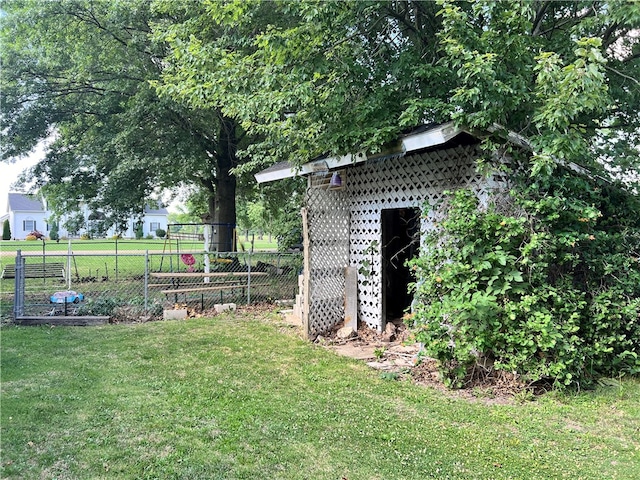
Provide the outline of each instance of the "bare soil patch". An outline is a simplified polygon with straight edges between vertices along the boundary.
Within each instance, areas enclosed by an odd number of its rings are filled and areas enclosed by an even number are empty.
[[[348,338],[341,338],[337,335],[342,325],[337,326],[328,336],[318,336],[315,342],[341,355],[364,361],[372,368],[379,370],[384,378],[409,380],[415,384],[435,389],[452,397],[462,398],[472,401],[478,401],[488,404],[511,404],[523,393],[528,391],[526,386],[515,377],[497,372],[488,372],[483,369],[471,371],[462,389],[451,389],[445,386],[438,368],[438,361],[421,354],[421,345],[412,340],[409,332],[401,319],[391,322],[393,326],[381,333],[362,324],[356,333]]]

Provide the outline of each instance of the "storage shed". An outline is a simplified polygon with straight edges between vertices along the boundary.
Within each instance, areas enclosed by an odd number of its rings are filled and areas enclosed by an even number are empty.
[[[280,163],[257,174],[256,179],[260,183],[301,175],[308,179],[303,216],[304,243],[303,322],[307,336],[312,339],[344,323],[356,327],[355,319],[379,331],[384,330],[387,322],[399,319],[410,306],[412,299],[407,292],[407,285],[413,280],[404,262],[416,255],[420,244],[420,233],[425,232],[434,221],[434,212],[422,214],[425,204],[436,205],[446,189],[471,188],[481,199],[486,199],[490,191],[503,187],[505,182],[498,176],[487,177],[477,172],[476,161],[480,155],[478,139],[467,131],[448,123],[423,127],[403,136],[393,145],[377,155],[360,154],[322,158],[304,164],[297,169],[286,163]]]

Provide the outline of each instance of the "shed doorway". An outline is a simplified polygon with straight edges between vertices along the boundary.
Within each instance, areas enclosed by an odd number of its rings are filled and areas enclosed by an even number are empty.
[[[419,208],[399,208],[381,210],[382,242],[382,306],[383,322],[388,322],[400,319],[410,306],[413,297],[408,291],[408,286],[413,280],[410,270],[406,262],[417,255],[420,242],[420,218],[421,214]]]

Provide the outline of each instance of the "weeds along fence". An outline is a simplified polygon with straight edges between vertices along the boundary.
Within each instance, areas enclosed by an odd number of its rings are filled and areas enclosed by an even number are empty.
[[[74,253],[49,253],[42,255],[18,252],[15,257],[2,256],[2,277],[0,281],[0,316],[4,322],[18,316],[75,315],[106,315],[117,321],[147,320],[162,317],[163,310],[179,303],[201,312],[221,303],[249,304],[294,299],[298,286],[298,276],[302,267],[302,255],[267,252],[197,253],[125,253],[113,254],[86,252]],[[70,296],[59,303],[52,303],[52,294],[69,291],[77,292],[77,297]]]

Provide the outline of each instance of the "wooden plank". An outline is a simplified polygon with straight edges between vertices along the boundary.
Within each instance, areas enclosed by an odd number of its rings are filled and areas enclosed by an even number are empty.
[[[344,325],[345,327],[350,326],[357,332],[357,271],[356,267],[345,267],[345,314]]]
[[[166,295],[169,294],[181,293],[196,292],[212,291],[229,290],[242,288],[243,289],[247,288],[247,284],[229,284],[225,285],[219,285],[207,287],[181,288],[163,290],[160,292]],[[269,284],[252,284],[250,288],[258,287],[269,286]]]
[[[303,299],[302,312],[303,334],[305,339],[309,340],[309,321],[310,299],[310,246],[308,220],[308,213],[307,208],[303,207],[301,210],[303,233],[303,273],[304,277],[303,282]]]
[[[209,272],[211,273],[199,272],[152,272],[149,276],[156,278],[188,278],[211,277],[245,277],[249,275],[254,276],[265,276],[269,274],[265,272],[244,272]]]
[[[176,282],[156,283],[148,284],[148,288],[154,288],[175,289],[186,288],[207,287],[226,286],[226,287],[238,285],[239,284],[229,281],[226,282],[222,281],[221,281],[207,283],[205,282]],[[247,283],[243,283],[242,286],[247,286]],[[253,286],[253,282],[251,285]]]
[[[109,322],[110,317],[106,316],[23,316],[15,318],[15,324],[26,326],[45,325],[74,326],[88,326],[105,324]]]
[[[40,264],[32,263],[30,264],[25,264],[24,268],[25,278],[49,278],[58,277],[65,278],[64,264],[60,263],[50,263]],[[15,264],[10,264],[5,266],[5,267],[0,278],[15,278]]]
[[[217,291],[236,288],[246,288],[246,284],[240,285],[220,285],[208,287],[181,288],[163,290],[160,292],[166,295],[169,294],[181,293],[196,292],[213,291]]]

